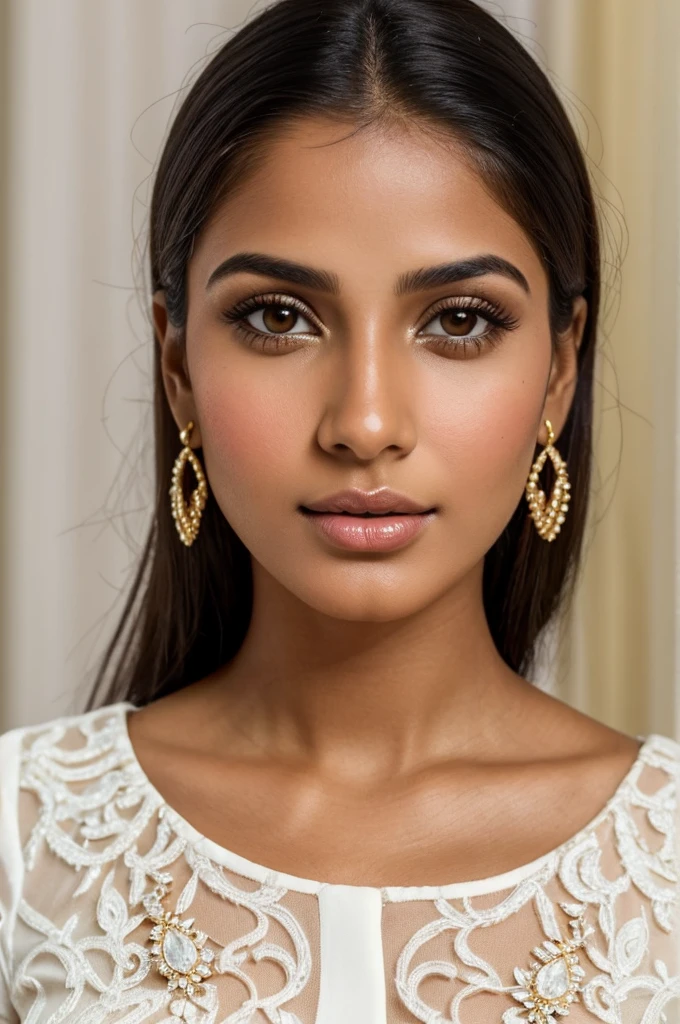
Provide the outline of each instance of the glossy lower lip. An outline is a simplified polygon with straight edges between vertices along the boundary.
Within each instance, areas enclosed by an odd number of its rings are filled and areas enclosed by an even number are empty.
[[[403,547],[422,531],[427,524],[434,519],[436,512],[428,512],[416,514],[397,514],[372,518],[364,518],[359,516],[333,513],[315,513],[302,510],[302,514],[321,535],[333,545],[347,550],[360,551],[391,551]]]

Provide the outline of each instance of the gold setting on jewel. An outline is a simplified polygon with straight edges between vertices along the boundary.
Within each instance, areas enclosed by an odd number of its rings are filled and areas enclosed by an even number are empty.
[[[530,1011],[526,1019],[531,1024],[553,1024],[554,1015],[567,1016],[572,1003],[579,1001],[578,996],[585,973],[580,964],[576,950],[583,946],[592,929],[583,930],[584,920],[582,912],[578,919],[570,921],[575,937],[570,941],[560,939],[553,941],[547,940],[532,950],[535,960],[528,971],[515,967],[514,975],[521,988],[512,992],[513,997],[520,1002]]]
[[[151,959],[160,974],[167,979],[169,992],[179,990],[192,998],[204,996],[206,992],[202,982],[212,975],[211,963],[214,959],[213,951],[204,947],[208,934],[193,928],[194,917],[180,921],[179,916],[163,907],[162,902],[169,893],[172,880],[171,875],[165,874],[160,877],[157,885],[142,901],[148,917],[154,923],[147,940],[152,942]]]
[[[548,433],[548,442],[532,466],[525,491],[531,516],[541,537],[547,541],[553,541],[559,533],[569,506],[571,484],[568,479],[566,464],[553,444],[555,437],[550,420],[544,420]],[[538,484],[539,474],[549,456],[558,476],[552,493],[548,500]]]
[[[190,447],[189,442],[194,424],[192,420],[180,434],[180,440],[183,446],[174,464],[170,491],[172,515],[181,541],[188,547],[192,545],[198,533],[202,512],[207,501],[208,493],[206,480],[200,462]],[[191,464],[197,479],[197,486],[186,503],[183,488],[183,475],[187,461]]]

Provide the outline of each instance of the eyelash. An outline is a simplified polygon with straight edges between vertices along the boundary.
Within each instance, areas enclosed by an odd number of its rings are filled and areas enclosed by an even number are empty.
[[[491,326],[483,333],[475,337],[456,339],[454,335],[429,335],[446,349],[466,352],[471,345],[478,352],[487,346],[492,348],[499,344],[503,333],[515,329],[520,322],[499,305],[477,297],[462,297],[441,300],[430,310],[425,326],[440,314],[452,309],[481,315]],[[245,299],[220,314],[221,318],[249,339],[249,344],[254,347],[255,342],[262,341],[262,351],[267,350],[269,341],[275,341],[275,351],[291,349],[291,344],[278,345],[280,341],[288,342],[292,339],[305,338],[305,333],[265,333],[244,324],[245,318],[252,313],[269,308],[282,307],[295,310],[314,323],[314,318],[303,303],[291,296],[280,294],[266,294]]]

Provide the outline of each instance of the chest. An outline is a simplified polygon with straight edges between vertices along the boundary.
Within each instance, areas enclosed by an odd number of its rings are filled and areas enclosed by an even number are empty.
[[[191,758],[183,762],[150,751],[143,767],[170,806],[215,843],[251,860],[290,874],[352,885],[440,885],[497,875],[527,863],[552,850],[589,821],[607,799],[601,785],[590,783],[590,801],[579,798],[584,787],[569,785],[555,773],[447,771],[371,789],[335,784],[298,770],[225,761],[212,768]]]
[[[13,1022],[69,1020],[147,1024],[347,1024],[412,1024],[416,1020],[457,1024],[522,1024],[530,1018],[523,993],[533,969],[556,962],[544,976],[545,990],[564,994],[569,966],[547,945],[571,938],[571,924],[585,906],[591,933],[579,955],[584,985],[578,1001],[567,1005],[569,1024],[611,1020],[659,1019],[677,990],[677,931],[671,917],[679,892],[673,865],[676,803],[667,777],[635,779],[620,794],[614,813],[537,866],[526,863],[539,853],[534,845],[520,868],[501,879],[456,882],[445,854],[440,862],[447,870],[431,887],[414,866],[402,889],[370,885],[372,874],[385,870],[390,849],[398,848],[394,865],[402,870],[422,854],[423,869],[435,863],[422,837],[435,838],[440,825],[456,850],[456,827],[492,847],[499,833],[497,805],[468,787],[463,803],[432,778],[423,789],[391,786],[385,793],[335,792],[308,777],[255,776],[237,764],[224,776],[203,763],[199,779],[184,762],[145,764],[146,776],[114,729],[88,733],[65,749],[44,742],[22,761],[18,844],[11,829],[0,832],[0,858],[11,884],[0,896],[14,901],[0,925],[3,967],[0,1014]],[[141,900],[166,873],[172,881],[169,912],[203,932],[212,957],[202,1005],[160,973],[152,961],[150,923],[140,906]],[[175,965],[188,965],[191,944],[176,937],[166,953]],[[469,858],[467,878],[489,875]],[[541,946],[549,961],[535,960]],[[339,874],[329,881],[329,865]]]

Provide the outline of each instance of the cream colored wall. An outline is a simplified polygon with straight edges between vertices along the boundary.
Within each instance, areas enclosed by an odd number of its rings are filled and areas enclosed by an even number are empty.
[[[680,668],[677,535],[680,509],[678,498],[678,326],[680,265],[679,156],[678,145],[680,6],[673,0],[552,0],[540,33],[550,67],[579,99],[577,119],[590,139],[589,149],[597,186],[605,200],[624,213],[627,244],[620,280],[611,279],[612,300],[620,289],[617,315],[605,319],[596,395],[598,414],[597,456],[599,471],[593,506],[594,531],[577,602],[566,628],[560,678],[565,698],[595,716],[627,731],[657,731],[680,736],[679,704]],[[615,237],[622,228],[613,208],[607,211],[608,228]]]
[[[84,683],[113,626],[127,572],[142,534],[148,500],[148,460],[140,465],[141,475],[130,480],[122,452],[136,465],[151,436],[148,421],[150,333],[133,289],[133,241],[145,222],[149,175],[184,78],[196,71],[210,44],[219,45],[219,25],[236,26],[252,4],[199,0],[2,0],[8,17],[8,124],[2,148],[8,153],[5,303],[0,314],[6,380],[0,437],[6,468],[0,502],[3,512],[3,565],[2,726],[7,727],[81,709]]]
[[[132,242],[144,225],[150,173],[173,108],[175,93],[221,40],[219,27],[236,27],[254,5],[231,0],[0,0],[8,64],[0,136],[7,172],[0,182],[6,212],[0,311],[3,485],[0,498],[2,540],[2,693],[0,728],[43,719],[81,707],[86,681],[115,619],[129,567],[143,533],[149,490],[148,326],[133,290]],[[630,732],[660,731],[680,737],[678,706],[678,558],[675,550],[679,503],[678,372],[678,94],[674,56],[680,43],[679,5],[670,0],[509,0],[488,6],[501,15],[557,77],[556,85],[570,102],[588,145],[598,189],[624,211],[630,241],[620,283],[622,303],[615,323],[610,317],[598,373],[597,489],[593,517],[601,519],[591,539],[575,613],[565,626],[559,660],[548,650],[536,680],[588,712]],[[129,484],[122,452],[139,471]]]

